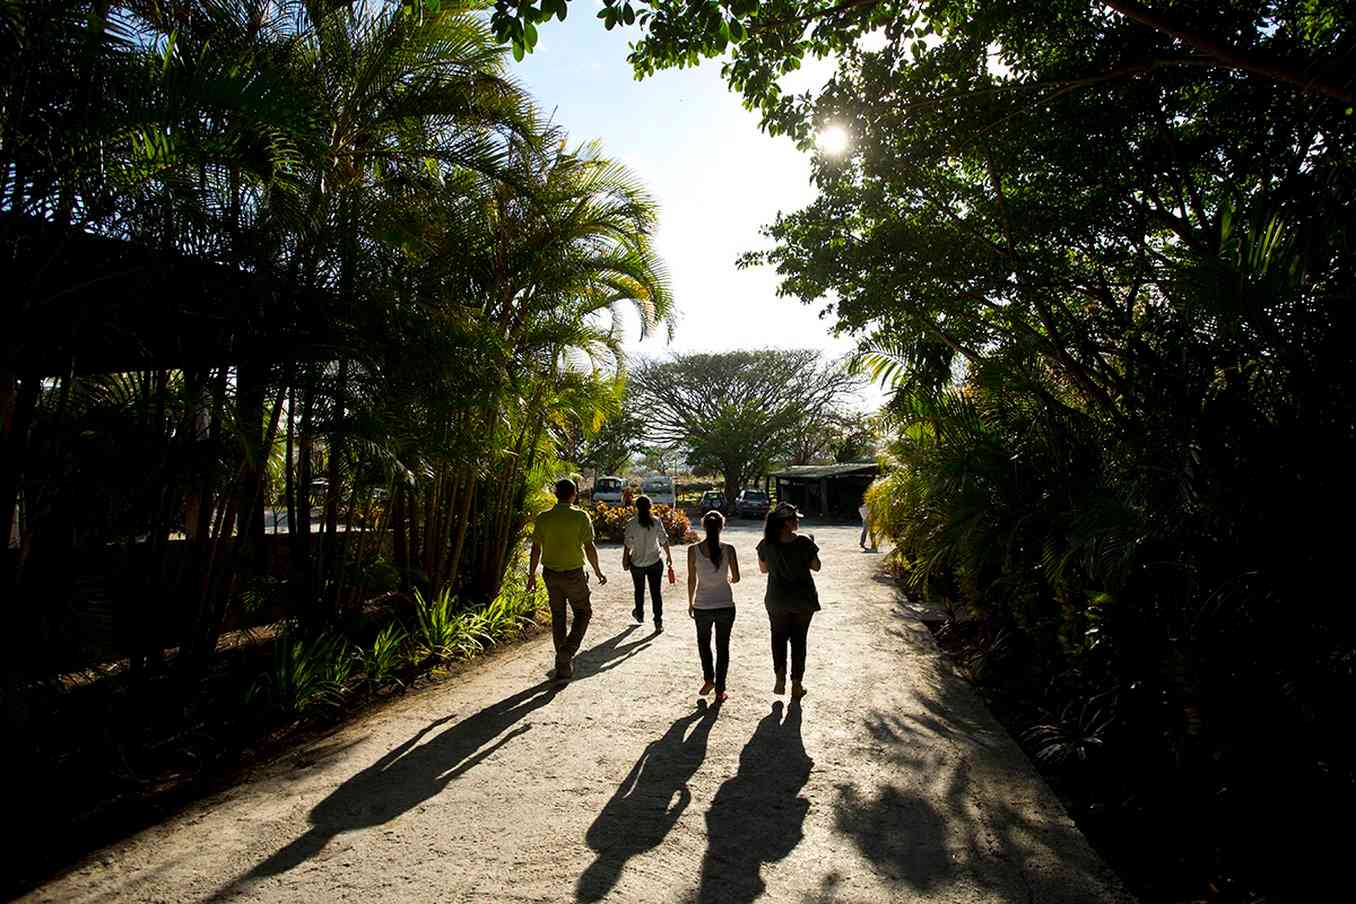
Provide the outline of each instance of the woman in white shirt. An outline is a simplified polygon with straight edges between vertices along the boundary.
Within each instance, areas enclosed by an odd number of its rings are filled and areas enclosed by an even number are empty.
[[[624,537],[623,567],[630,571],[633,579],[635,594],[633,617],[637,622],[644,623],[645,584],[648,580],[652,600],[655,633],[663,632],[663,612],[661,588],[665,558],[671,571],[672,565],[669,540],[662,524],[652,513],[652,504],[649,496],[641,495],[635,501],[637,514],[626,526]]]
[[[710,511],[701,520],[707,539],[688,548],[688,579],[689,613],[696,621],[698,648],[705,681],[699,693],[703,696],[715,689],[717,703],[727,699],[726,680],[729,663],[729,643],[736,611],[731,584],[739,583],[740,577],[734,546],[719,541],[725,518],[717,511]],[[716,640],[716,652],[714,664],[711,649],[711,637],[713,627]]]

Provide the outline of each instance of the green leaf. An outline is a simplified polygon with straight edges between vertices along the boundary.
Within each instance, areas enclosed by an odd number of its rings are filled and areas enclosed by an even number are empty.
[[[635,20],[635,13],[629,2],[623,6],[623,17],[625,22],[628,26],[634,24]]]
[[[525,51],[523,43],[519,40],[515,40],[512,45],[512,53],[515,60],[521,62],[525,56]]]
[[[538,35],[536,27],[531,21],[526,21],[524,28],[524,39],[526,46],[530,49],[534,48],[538,40]]]

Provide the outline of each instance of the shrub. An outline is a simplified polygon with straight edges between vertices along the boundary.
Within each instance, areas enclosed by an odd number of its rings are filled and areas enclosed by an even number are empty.
[[[380,553],[374,553],[361,562],[351,563],[354,570],[353,582],[366,594],[373,595],[394,591],[400,587],[400,572],[394,563]]]
[[[318,707],[336,708],[342,703],[344,691],[353,671],[355,658],[347,640],[341,636],[328,632],[309,638],[297,635],[295,628],[289,626],[275,638],[271,669],[261,677],[249,694],[251,700],[259,696],[266,696],[272,704],[287,712],[299,715]]]
[[[364,682],[371,690],[376,691],[391,683],[401,684],[395,673],[402,661],[402,650],[409,638],[408,634],[398,622],[392,622],[377,635],[370,648],[359,651],[358,655],[364,674]]]
[[[532,592],[526,591],[525,582],[516,574],[522,569],[510,568],[511,577],[505,581],[498,595],[487,605],[476,611],[457,611],[457,600],[446,590],[431,602],[416,590],[416,627],[415,636],[423,656],[445,661],[472,656],[495,644],[514,638],[526,627],[535,621],[538,611],[546,607],[546,590],[541,584]]]
[[[600,502],[595,504],[591,512],[594,522],[595,535],[600,539],[610,542],[623,542],[626,524],[636,515],[635,506],[613,506]],[[691,530],[689,519],[683,510],[663,504],[654,506],[653,513],[660,521],[664,528],[671,544],[695,543],[698,538],[695,532]]]
[[[499,594],[484,610],[488,629],[497,642],[514,638],[526,627],[535,622],[538,611],[547,608],[547,596],[544,584],[540,583],[534,591],[526,591],[525,582],[514,574],[504,584]]]
[[[415,590],[416,637],[426,656],[442,661],[468,657],[482,650],[489,638],[483,635],[481,626],[475,616],[455,612],[457,600],[447,587],[440,594],[431,600],[425,598],[421,591]]]
[[[634,507],[620,506],[615,506],[602,502],[597,502],[593,507],[591,514],[594,524],[595,535],[597,539],[613,542],[621,542],[624,538],[625,525],[634,514]]]

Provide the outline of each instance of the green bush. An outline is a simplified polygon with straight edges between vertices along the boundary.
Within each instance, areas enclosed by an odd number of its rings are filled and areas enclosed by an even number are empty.
[[[598,539],[610,542],[623,542],[627,523],[637,514],[634,506],[614,506],[599,502],[594,505],[591,512],[594,522],[595,535]],[[698,535],[691,529],[689,520],[683,509],[661,504],[653,507],[653,513],[664,527],[670,543],[675,545],[696,542]]]
[[[488,632],[499,642],[515,638],[528,626],[536,621],[537,613],[548,608],[545,586],[539,583],[536,589],[530,592],[526,589],[524,580],[520,579],[515,568],[498,595],[484,610]]]
[[[355,659],[348,641],[340,635],[329,632],[311,637],[298,636],[295,626],[287,626],[275,639],[270,670],[258,680],[250,694],[250,700],[265,696],[271,704],[288,713],[300,715],[317,708],[337,708],[342,704],[345,690],[354,670]]]
[[[363,680],[370,690],[377,691],[393,683],[398,685],[402,683],[395,674],[402,664],[404,648],[409,638],[408,632],[397,622],[392,622],[377,635],[370,647],[359,651],[358,656],[363,673]]]
[[[420,660],[431,658],[441,661],[468,658],[491,646],[514,638],[536,620],[538,611],[546,607],[546,590],[541,584],[532,592],[527,591],[519,573],[522,569],[513,567],[497,596],[480,610],[458,610],[458,601],[446,590],[430,602],[416,590],[415,597],[416,628],[413,633]]]
[[[484,634],[476,616],[456,612],[457,600],[446,587],[438,596],[429,601],[418,589],[415,594],[416,639],[420,645],[423,657],[444,661],[468,657],[483,650],[489,638]]]

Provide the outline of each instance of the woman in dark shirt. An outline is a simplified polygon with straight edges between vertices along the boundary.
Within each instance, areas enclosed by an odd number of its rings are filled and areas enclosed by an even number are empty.
[[[787,649],[789,644],[791,654],[792,697],[799,698],[806,694],[803,682],[809,628],[813,615],[820,607],[812,572],[820,570],[819,550],[812,537],[798,534],[800,513],[791,505],[784,503],[769,512],[765,524],[764,538],[757,546],[760,572],[768,575],[765,605],[769,615],[773,661],[776,679],[773,694],[785,693]]]

